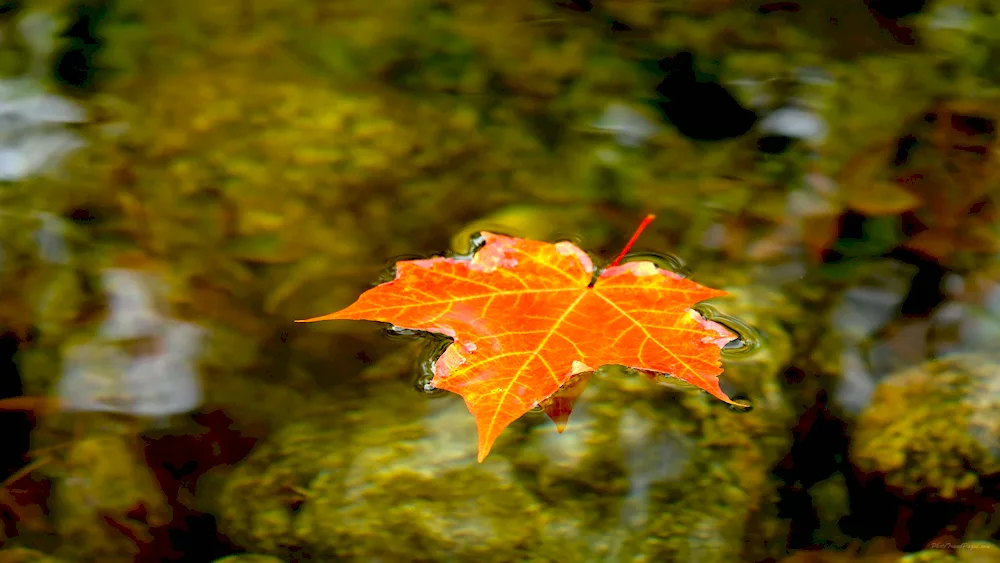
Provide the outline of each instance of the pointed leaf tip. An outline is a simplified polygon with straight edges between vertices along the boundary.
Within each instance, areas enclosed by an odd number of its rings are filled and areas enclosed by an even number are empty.
[[[567,426],[569,418],[576,402],[584,392],[588,383],[594,374],[593,370],[581,362],[573,361],[573,374],[570,379],[559,388],[555,393],[542,403],[544,412],[555,425],[558,433],[563,433]]]
[[[339,319],[338,313],[331,313],[327,315],[298,320],[294,320],[295,323],[308,323],[321,321],[328,320],[332,320]]]

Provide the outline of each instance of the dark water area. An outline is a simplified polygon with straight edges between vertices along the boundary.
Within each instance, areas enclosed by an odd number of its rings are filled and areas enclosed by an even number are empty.
[[[419,562],[980,563],[1000,561],[1000,171],[996,125],[1000,115],[1000,13],[990,3],[955,0],[814,2],[614,0],[591,1],[360,0],[20,0],[0,6],[0,562]]]

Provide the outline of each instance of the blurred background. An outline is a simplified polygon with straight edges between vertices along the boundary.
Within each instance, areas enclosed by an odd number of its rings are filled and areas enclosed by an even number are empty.
[[[1000,178],[996,126],[1000,113],[1000,2],[989,0],[821,0],[805,2],[641,0],[13,0],[0,7],[0,562],[152,561],[539,562],[1000,562],[1000,351]],[[505,431],[484,464],[476,464],[474,421],[457,395],[430,397],[414,388],[435,349],[421,339],[388,335],[374,322],[291,323],[346,307],[398,260],[466,250],[470,236],[483,229],[542,241],[572,240],[600,261],[612,260],[647,212],[658,215],[634,249],[702,284],[731,292],[711,305],[750,326],[754,352],[724,356],[723,388],[754,406],[740,413],[697,389],[656,385],[609,366],[593,379],[562,436],[543,416],[527,415]]]

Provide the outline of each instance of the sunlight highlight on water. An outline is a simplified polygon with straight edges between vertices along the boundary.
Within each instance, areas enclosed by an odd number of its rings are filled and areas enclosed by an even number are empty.
[[[436,388],[432,382],[434,375],[436,362],[447,347],[453,343],[451,339],[432,335],[422,350],[417,362],[416,373],[413,382],[413,387],[420,393],[428,397],[439,397],[445,395],[446,391]]]
[[[372,284],[373,286],[392,281],[396,278],[397,272],[397,262],[423,259],[428,257],[418,254],[401,254],[387,260],[387,267],[381,271],[377,277],[376,281]]]
[[[724,358],[731,359],[745,357],[760,348],[761,340],[759,332],[746,323],[734,317],[720,313],[715,307],[705,304],[698,304],[692,308],[706,319],[720,324],[737,335],[737,339],[730,342],[721,350]]]
[[[622,263],[637,261],[646,261],[651,262],[657,267],[677,274],[683,277],[688,277],[690,274],[690,270],[683,259],[678,256],[669,253],[663,252],[641,251],[643,252],[632,252],[628,254],[622,259]]]
[[[754,408],[754,403],[749,397],[742,395],[732,396],[732,400],[738,404],[733,404],[727,405],[731,410],[738,413],[744,413],[751,412]]]

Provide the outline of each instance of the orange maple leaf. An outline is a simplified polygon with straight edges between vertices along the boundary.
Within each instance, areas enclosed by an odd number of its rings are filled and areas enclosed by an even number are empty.
[[[697,386],[728,403],[735,404],[719,387],[721,348],[737,336],[723,326],[703,318],[690,306],[727,293],[702,286],[644,260],[617,264],[652,217],[648,216],[619,257],[595,278],[593,263],[587,254],[570,242],[548,243],[481,232],[485,243],[470,259],[438,258],[397,262],[395,279],[366,291],[351,306],[332,314],[295,322],[341,319],[382,321],[402,328],[445,334],[454,340],[436,362],[432,386],[460,394],[477,422],[480,463],[504,428],[533,408],[541,405],[562,432],[571,408],[594,368],[611,364],[670,375]]]

